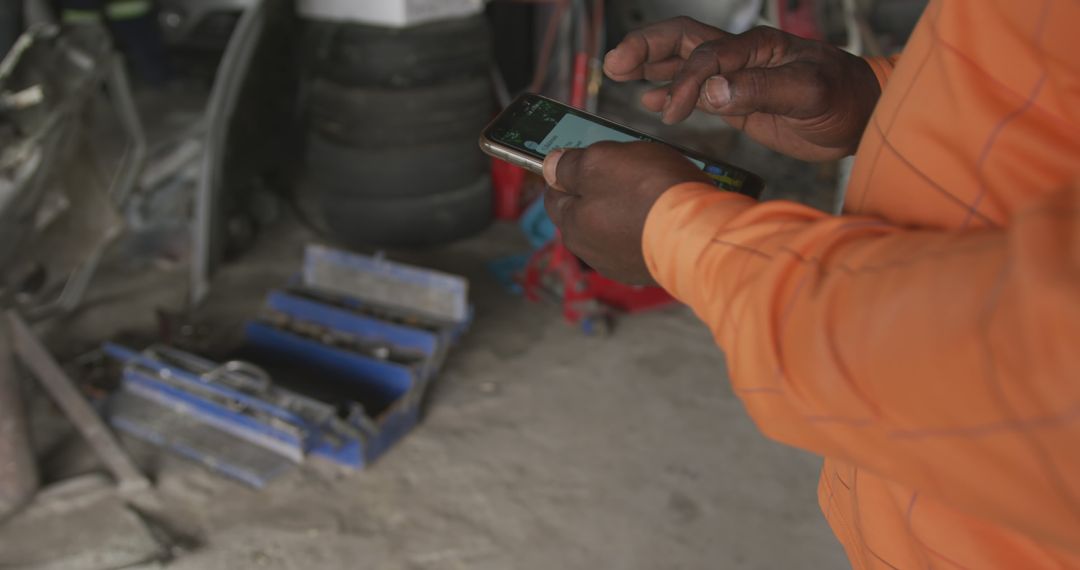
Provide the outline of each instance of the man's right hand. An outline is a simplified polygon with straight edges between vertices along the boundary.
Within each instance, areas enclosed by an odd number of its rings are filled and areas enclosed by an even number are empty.
[[[641,101],[646,108],[662,114],[662,120],[669,125],[686,119],[696,107],[721,117],[767,147],[796,158],[812,161],[836,160],[854,152],[882,91],[872,70],[864,60],[825,43],[802,39],[773,28],[760,27],[736,36],[684,16],[661,22],[631,33],[605,57],[604,71],[613,81],[645,80],[670,83],[645,93]]]

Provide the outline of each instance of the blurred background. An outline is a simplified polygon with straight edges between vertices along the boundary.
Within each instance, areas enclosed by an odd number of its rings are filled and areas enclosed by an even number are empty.
[[[538,92],[762,175],[768,185],[762,199],[792,199],[826,211],[839,211],[850,162],[802,163],[764,149],[715,117],[699,116],[669,127],[637,105],[646,84],[615,84],[603,79],[599,63],[629,30],[682,14],[735,33],[766,24],[868,57],[899,54],[927,1],[917,0],[5,0],[0,5],[0,337],[0,568],[129,568],[549,568],[704,569],[841,568],[848,564],[818,510],[815,491],[819,459],[771,442],[757,432],[728,387],[723,356],[694,316],[657,288],[622,286],[590,271],[562,247],[538,200],[543,180],[481,154],[476,141],[483,127],[521,92]]]

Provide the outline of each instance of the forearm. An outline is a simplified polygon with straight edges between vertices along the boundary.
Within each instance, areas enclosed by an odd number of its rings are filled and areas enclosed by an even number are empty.
[[[696,311],[728,354],[733,386],[762,431],[780,441],[854,463],[949,500],[969,510],[1009,522],[1028,531],[1062,539],[1078,532],[1072,483],[1055,483],[1056,473],[1080,470],[1074,447],[1080,436],[1080,385],[1075,382],[1080,356],[1073,346],[1080,333],[1080,190],[1074,185],[1020,215],[1007,230],[962,232],[914,231],[870,217],[833,217],[789,202],[758,203],[698,185],[682,185],[664,195],[651,212],[644,237],[646,256],[655,279]],[[1045,462],[1031,458],[1036,451],[1048,457]],[[1017,489],[1008,496],[999,496],[1002,488]]]

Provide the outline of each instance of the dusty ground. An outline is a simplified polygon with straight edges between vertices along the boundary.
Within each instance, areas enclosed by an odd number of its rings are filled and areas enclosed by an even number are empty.
[[[818,510],[815,491],[819,459],[769,441],[758,433],[729,388],[723,359],[707,332],[685,308],[675,308],[620,320],[614,337],[596,340],[565,324],[553,307],[533,305],[502,290],[485,268],[488,260],[527,249],[515,226],[501,225],[472,240],[444,248],[391,256],[468,276],[477,310],[475,324],[432,388],[424,421],[398,446],[366,472],[346,473],[318,466],[304,467],[260,492],[223,479],[185,461],[132,442],[127,443],[156,482],[157,505],[148,512],[180,546],[166,567],[184,570],[312,569],[505,570],[610,568],[632,570],[847,568],[847,563]],[[85,309],[47,335],[52,347],[67,359],[118,334],[155,332],[155,309],[182,306],[187,278],[182,267],[141,266],[121,257],[98,276]],[[303,244],[315,237],[287,219],[263,236],[257,248],[218,277],[212,295],[200,311],[214,336],[225,337],[256,310],[266,290],[284,283],[297,268]],[[832,204],[827,177],[810,165],[779,159],[744,140],[716,135],[715,125],[700,123],[685,133],[659,132],[767,175],[774,197],[793,197],[828,210]],[[57,479],[96,469],[92,459],[40,396],[34,408],[36,434],[46,476]],[[29,533],[37,544],[23,551],[48,553],[85,531],[85,520],[132,520],[107,500],[100,517],[83,512]],[[99,551],[81,552],[79,560],[107,560],[123,541],[99,541]],[[634,124],[656,122],[631,113],[618,119]]]
[[[431,396],[425,421],[368,472],[348,473],[305,467],[259,492],[221,478],[177,458],[136,449],[155,478],[162,507],[154,514],[187,544],[168,569],[592,569],[722,569],[843,568],[847,565],[817,508],[815,490],[819,459],[766,440],[757,432],[728,386],[724,361],[705,330],[686,309],[678,308],[622,319],[613,338],[591,339],[563,323],[551,307],[532,305],[501,290],[484,270],[487,259],[522,247],[514,227],[502,226],[463,244],[408,257],[470,276],[478,312],[474,328],[448,363]],[[241,263],[225,271],[206,309],[225,324],[252,309],[265,289],[281,283],[296,266],[302,244],[312,236],[286,223]],[[148,308],[131,302],[143,298],[151,306],[174,300],[179,274],[144,271],[139,279],[118,279],[124,294],[104,294],[64,329],[73,337],[97,336],[147,323]],[[43,548],[66,533],[60,524],[54,537],[42,536]]]

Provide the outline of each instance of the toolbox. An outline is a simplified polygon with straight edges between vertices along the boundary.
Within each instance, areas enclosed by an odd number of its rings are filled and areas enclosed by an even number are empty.
[[[154,346],[140,352],[114,344],[105,345],[105,354],[123,363],[121,388],[110,400],[107,413],[114,428],[197,461],[220,473],[259,487],[310,457],[318,457],[349,468],[363,469],[402,438],[418,421],[421,397],[445,360],[446,354],[470,323],[472,311],[467,302],[467,281],[460,277],[319,246],[308,247],[300,276],[282,289],[269,292],[260,313],[245,323],[243,344],[232,361],[216,362],[170,347]]]

